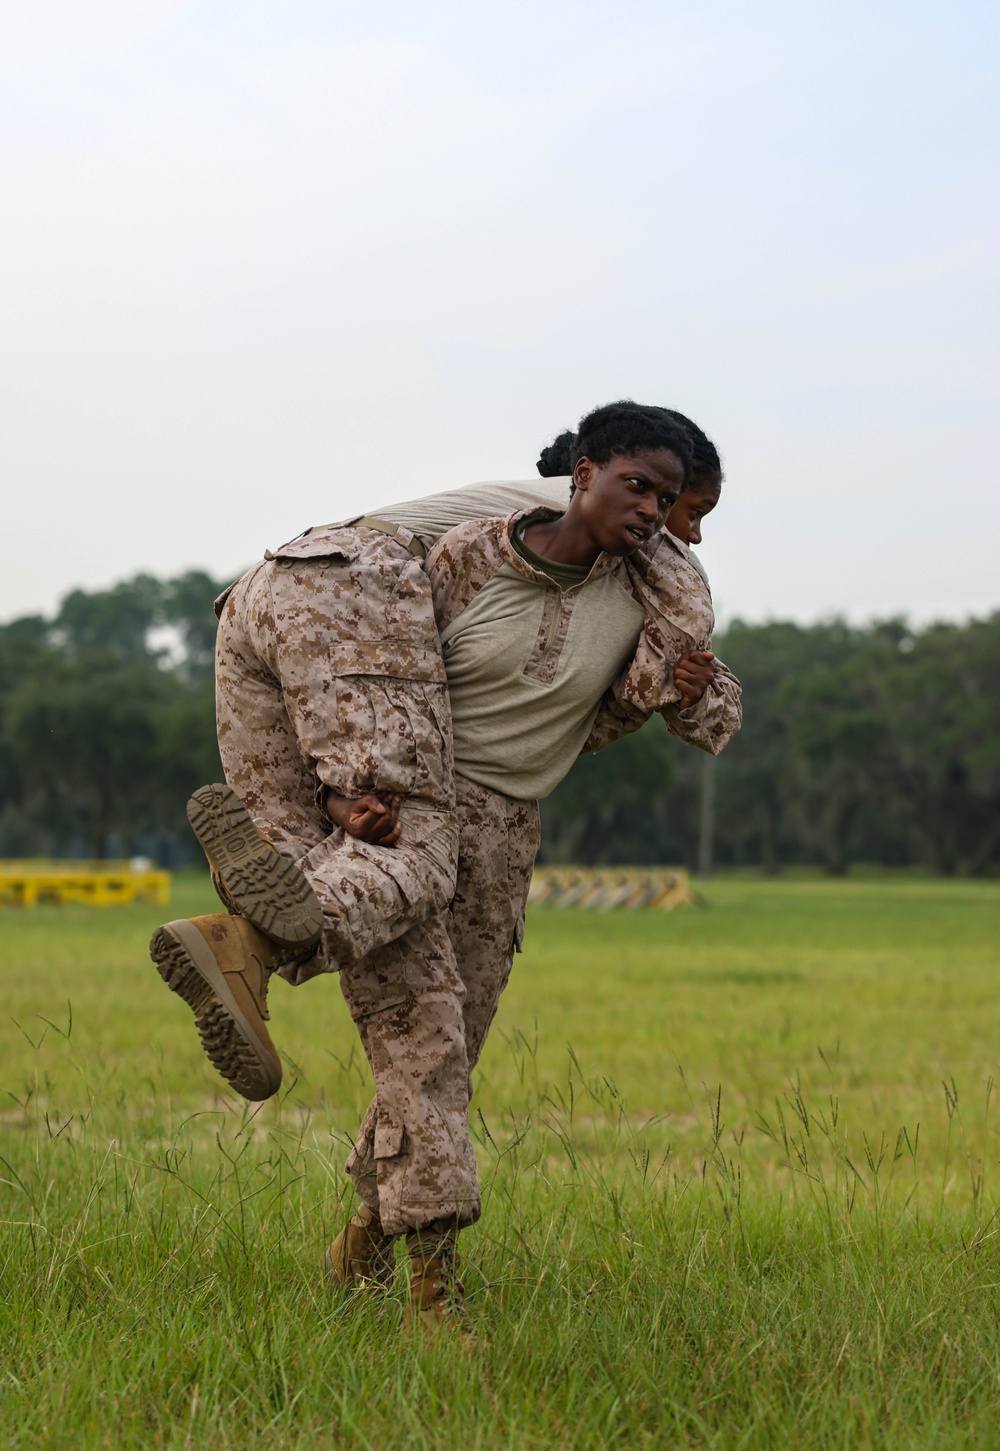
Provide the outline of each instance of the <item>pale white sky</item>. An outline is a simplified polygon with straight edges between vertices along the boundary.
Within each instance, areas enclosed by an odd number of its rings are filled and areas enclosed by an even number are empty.
[[[987,3],[609,0],[351,5],[335,0],[26,0],[0,7],[0,371],[6,403],[0,447],[5,543],[0,619],[51,608],[70,587],[103,585],[143,569],[164,575],[195,565],[230,574],[303,528],[394,498],[486,478],[530,476],[539,447],[588,408],[623,394],[684,409],[718,441],[729,481],[701,551],[724,615],[815,617],[831,613],[961,617],[1000,606],[1000,368],[997,307],[1000,9]]]

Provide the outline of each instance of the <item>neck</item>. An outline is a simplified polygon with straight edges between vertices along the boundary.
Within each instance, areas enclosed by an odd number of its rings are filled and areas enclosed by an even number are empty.
[[[591,568],[601,554],[601,548],[573,506],[575,501],[574,495],[566,512],[557,519],[530,524],[524,531],[523,537],[528,547],[538,554],[556,563]]]

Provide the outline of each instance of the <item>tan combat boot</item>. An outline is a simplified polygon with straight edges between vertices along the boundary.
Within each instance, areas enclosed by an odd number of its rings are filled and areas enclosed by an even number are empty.
[[[395,1273],[394,1238],[384,1232],[379,1218],[365,1205],[361,1205],[326,1252],[325,1261],[329,1277],[338,1288],[351,1291],[376,1291],[384,1294],[391,1290]]]
[[[405,1329],[435,1333],[444,1328],[472,1336],[473,1327],[465,1302],[464,1286],[458,1276],[457,1229],[453,1220],[435,1222],[407,1235],[407,1248],[410,1259],[411,1277],[408,1300],[404,1314]]]
[[[266,1026],[268,1015],[266,1000],[270,973],[287,961],[292,953],[275,945],[245,919],[220,913],[170,922],[157,929],[150,942],[150,954],[162,978],[192,1009],[203,1047],[216,1070],[245,1098],[256,1101],[271,1097],[279,1088],[283,1069]]]
[[[317,942],[323,927],[322,908],[303,872],[290,860],[282,855],[257,829],[237,794],[228,785],[206,785],[193,794],[187,805],[188,820],[209,861],[216,890],[226,907],[237,916],[243,916],[271,940],[289,946],[305,946]]]

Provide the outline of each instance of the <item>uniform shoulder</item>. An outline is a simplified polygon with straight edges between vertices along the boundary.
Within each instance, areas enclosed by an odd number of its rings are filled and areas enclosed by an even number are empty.
[[[446,546],[451,550],[481,547],[488,547],[491,537],[495,537],[505,516],[491,517],[465,520],[450,529],[440,538],[435,546],[435,552]]]
[[[688,549],[665,533],[628,557],[625,565],[633,588],[646,613],[646,631],[670,640],[675,654],[687,649],[705,649],[714,629],[714,614],[711,595],[703,574],[696,566]]]
[[[504,562],[499,540],[506,519],[501,517],[465,521],[444,534],[428,554],[426,568],[431,580],[438,629],[443,629],[466,608]]]
[[[711,593],[709,578],[706,569],[693,550],[689,550],[688,557],[688,562],[695,570],[701,578],[707,590]]]
[[[637,555],[641,560],[647,577],[654,581],[658,578],[684,580],[700,594],[703,590],[710,596],[709,582],[706,570],[691,548],[664,530],[647,543]]]

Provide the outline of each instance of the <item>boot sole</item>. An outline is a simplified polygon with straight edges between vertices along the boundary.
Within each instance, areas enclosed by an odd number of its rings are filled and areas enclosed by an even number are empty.
[[[309,946],[319,940],[323,925],[322,908],[303,872],[261,836],[237,794],[225,785],[207,785],[194,793],[187,804],[187,815],[193,831],[237,912],[275,943],[292,946]]]
[[[192,1010],[202,1045],[211,1063],[227,1082],[249,1101],[262,1101],[277,1092],[282,1078],[281,1065],[265,1047],[235,999],[210,949],[198,930],[186,919],[162,925],[151,938],[150,952],[161,978]]]

